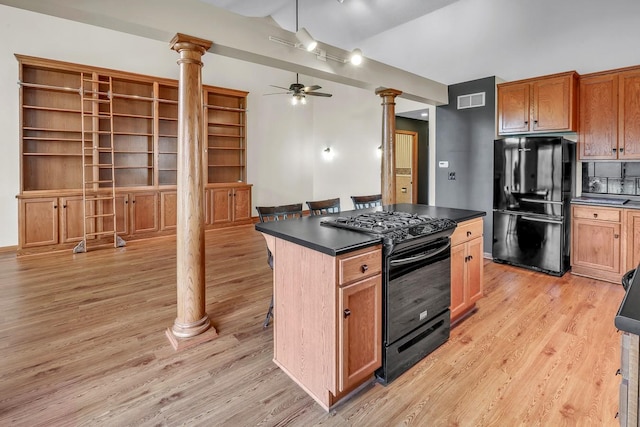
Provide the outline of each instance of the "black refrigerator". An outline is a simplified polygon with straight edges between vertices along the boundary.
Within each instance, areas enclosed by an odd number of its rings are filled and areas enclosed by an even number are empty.
[[[563,275],[569,268],[570,242],[570,200],[574,196],[575,154],[575,143],[560,137],[516,137],[496,140],[494,146],[493,235],[493,243],[492,254],[494,261],[523,267],[559,276]]]

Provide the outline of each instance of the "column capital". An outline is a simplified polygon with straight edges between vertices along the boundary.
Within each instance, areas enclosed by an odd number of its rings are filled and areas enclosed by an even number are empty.
[[[184,50],[184,49],[191,50],[199,50],[202,55],[213,45],[212,41],[207,40],[188,35],[177,33],[170,42],[170,48],[177,51]]]
[[[382,97],[388,97],[390,96],[394,98],[397,96],[401,95],[403,93],[402,91],[390,88],[377,88],[375,92],[377,96],[378,95]]]

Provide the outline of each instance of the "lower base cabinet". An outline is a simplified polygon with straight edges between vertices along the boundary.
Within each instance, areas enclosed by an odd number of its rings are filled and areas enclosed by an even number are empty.
[[[617,416],[621,427],[634,426],[638,426],[640,421],[638,411],[639,407],[640,389],[640,336],[623,331],[621,338],[621,365],[618,373],[622,376],[619,389],[619,404]]]
[[[71,249],[84,237],[84,215],[82,195],[72,193],[55,197],[41,196],[19,196],[19,241],[18,254]],[[128,239],[146,238],[175,233],[177,222],[177,191],[168,189],[156,191],[122,191],[116,193],[115,202],[116,231],[121,238]],[[217,188],[218,194],[224,193],[223,201],[216,202],[207,196],[204,201],[208,212],[213,210],[227,212],[225,220],[213,222],[206,221],[205,228],[218,228],[251,223],[251,186],[243,184]],[[89,214],[95,214],[95,218],[87,220],[87,233],[113,230],[112,217],[103,215],[113,212],[114,206],[111,200],[88,202]]]
[[[475,309],[475,303],[482,297],[483,289],[483,218],[476,218],[459,224],[451,237],[451,323],[453,324]]]
[[[354,251],[334,257],[273,236],[264,235],[274,260],[274,362],[324,408],[328,410],[357,387],[374,378],[374,371],[382,365],[382,250],[380,245]]]

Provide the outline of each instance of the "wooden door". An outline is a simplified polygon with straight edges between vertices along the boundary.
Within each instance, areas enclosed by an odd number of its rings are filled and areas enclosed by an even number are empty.
[[[472,305],[482,297],[483,289],[482,290],[483,264],[483,238],[477,238],[467,242],[467,252],[468,256],[467,267],[467,287],[468,293],[467,304]]]
[[[131,198],[132,233],[150,232],[158,230],[157,197],[157,192],[149,192],[147,193],[132,193]]]
[[[58,198],[47,198],[21,199],[20,204],[21,215],[20,232],[20,247],[22,248],[56,244],[58,243]]]
[[[60,243],[77,242],[83,239],[84,235],[84,221],[83,198],[79,196],[72,197],[60,197]],[[88,218],[87,225],[87,233],[94,232],[94,220]],[[91,215],[94,213],[93,202],[87,202],[88,206],[88,214]]]
[[[580,98],[579,129],[578,142],[580,159],[616,159],[618,142],[618,76],[614,74],[580,78]]]
[[[465,284],[467,275],[466,270],[466,243],[462,243],[451,247],[451,294],[450,315],[451,319],[454,319],[465,310],[467,305],[466,288]]]
[[[177,225],[177,192],[173,191],[164,191],[160,193],[161,200],[160,211],[160,229],[164,231],[165,230],[172,230],[176,229]]]
[[[395,159],[396,163],[395,167],[396,181],[396,203],[417,203],[417,158],[418,136],[417,132],[398,130],[395,135]]]
[[[572,103],[573,86],[574,78],[571,75],[567,76],[543,79],[532,83],[533,94],[531,131],[539,132],[572,130],[572,114],[574,110]]]
[[[621,159],[640,159],[640,70],[621,73],[619,77],[619,112],[618,157]]]
[[[214,224],[219,223],[230,222],[232,219],[232,213],[231,209],[232,203],[232,191],[227,188],[222,188],[218,189],[214,189],[210,190],[210,205],[211,210],[210,217],[210,223]]]
[[[520,84],[498,85],[498,118],[499,134],[522,133],[529,131],[530,101],[530,83],[522,83]]]
[[[382,333],[382,301],[382,290],[381,275],[377,275],[339,289],[339,310],[338,314],[339,340],[339,361],[338,365],[339,391],[344,391],[357,384],[370,375],[381,365]]]
[[[620,250],[621,246],[620,231],[620,223],[580,219],[574,217],[572,233],[572,265],[585,267],[609,272],[620,273]]]
[[[251,187],[243,187],[241,188],[235,188],[233,191],[233,221],[240,221],[247,220],[251,219]]]

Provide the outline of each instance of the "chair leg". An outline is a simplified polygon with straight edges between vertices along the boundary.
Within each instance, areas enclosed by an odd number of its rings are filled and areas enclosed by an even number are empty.
[[[263,324],[263,328],[266,329],[269,325],[270,319],[273,318],[273,309],[274,301],[273,296],[272,296],[268,311],[265,319]]]

